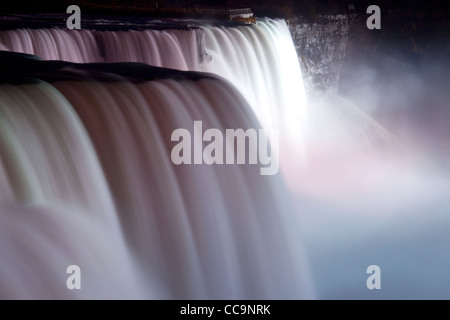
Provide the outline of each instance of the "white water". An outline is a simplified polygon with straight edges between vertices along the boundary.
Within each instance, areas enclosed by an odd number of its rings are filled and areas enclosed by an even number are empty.
[[[103,62],[141,62],[156,66],[186,70],[198,70],[199,58],[197,39],[199,30],[188,30],[184,31],[178,30],[156,31],[152,30],[138,31],[106,31],[84,30],[73,31],[65,29],[19,29],[0,32],[0,42],[8,51],[12,51],[36,55],[45,60],[63,60],[78,63]]]
[[[2,264],[0,275],[3,298],[134,298],[202,298],[206,299],[277,298],[304,298],[312,295],[296,219],[279,176],[259,176],[259,166],[174,166],[170,161],[171,132],[178,127],[190,128],[194,120],[201,118],[205,125],[223,130],[231,127],[254,128],[258,125],[245,100],[233,87],[220,80],[172,80],[168,79],[134,84],[124,80],[108,84],[96,81],[63,81],[16,86],[5,84],[0,86],[1,133],[0,138],[0,188],[7,191],[1,196],[2,242],[0,249],[7,262]],[[80,265],[83,271],[83,290],[73,293],[65,288],[65,268],[72,264]]]
[[[232,83],[247,99],[259,120],[265,127],[280,129],[284,144],[295,145],[295,149],[301,150],[306,121],[306,102],[303,81],[297,56],[289,30],[284,20],[263,19],[254,25],[229,28],[213,26],[202,26],[198,29],[184,30],[105,31],[87,30],[74,31],[63,29],[25,29],[0,32],[0,43],[10,51],[34,54],[45,60],[63,60],[80,63],[95,62],[141,62],[155,66],[185,70],[210,72],[223,77]]]
[[[241,91],[249,102],[262,124],[267,127],[281,129],[283,139],[289,139],[288,143],[295,144],[297,148],[301,147],[304,129],[307,124],[306,117],[306,100],[302,76],[296,53],[289,30],[284,20],[264,20],[251,27],[227,28],[205,27],[205,46],[207,53],[211,56],[211,60],[206,66],[205,70],[222,76],[227,79]]]
[[[153,293],[144,289],[135,276],[138,272],[132,263],[124,242],[117,215],[109,189],[89,137],[70,104],[54,87],[44,83],[37,85],[0,85],[0,189],[7,192],[0,194],[1,245],[0,250],[2,261],[0,268],[1,298],[106,298],[119,298],[154,297]],[[66,267],[76,263],[85,271],[83,291],[65,291]]]
[[[12,257],[0,269],[0,283],[7,283],[0,292],[4,298],[110,298],[253,299],[310,298],[313,294],[296,218],[280,176],[266,177],[259,176],[259,166],[173,166],[170,157],[172,131],[178,128],[191,128],[194,120],[202,120],[205,126],[219,129],[259,127],[256,116],[263,126],[282,129],[284,142],[299,144],[305,112],[304,92],[299,65],[285,21],[264,20],[253,26],[232,28],[206,26],[193,30],[139,31],[70,31],[61,29],[17,30],[0,32],[0,45],[8,50],[33,54],[47,60],[65,60],[75,62],[115,62],[130,61],[183,70],[214,72],[230,81],[235,87],[220,79],[188,80],[162,80],[133,84],[124,79],[113,83],[94,81],[62,81],[25,85],[1,85],[0,92],[0,207],[2,223],[2,253]],[[77,263],[87,275],[82,279],[86,286],[82,291],[73,293],[65,288],[65,267]],[[22,245],[14,248],[17,228],[21,234]],[[13,270],[15,265],[22,265],[24,269]],[[38,282],[29,281],[36,276]]]

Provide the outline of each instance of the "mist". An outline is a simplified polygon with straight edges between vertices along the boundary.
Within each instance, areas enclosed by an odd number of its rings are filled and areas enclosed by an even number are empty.
[[[307,165],[294,175],[286,173],[286,178],[296,200],[317,293],[318,299],[448,299],[450,254],[448,250],[450,219],[448,211],[450,207],[449,132],[449,62],[446,55],[434,55],[434,48],[447,45],[448,40],[427,42],[428,52],[422,50],[420,60],[415,61],[403,54],[404,46],[379,37],[370,45],[359,42],[354,36],[348,41],[347,56],[342,66],[337,93],[308,92],[309,129],[306,149]],[[368,290],[366,268],[371,265],[378,265],[381,269],[381,290]]]

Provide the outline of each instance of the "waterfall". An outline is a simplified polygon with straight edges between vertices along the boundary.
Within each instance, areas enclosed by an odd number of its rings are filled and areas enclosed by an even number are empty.
[[[306,101],[302,76],[297,56],[290,32],[284,20],[261,19],[255,25],[227,27],[200,24],[189,28],[160,30],[118,30],[114,31],[94,30],[82,30],[76,31],[57,28],[49,29],[21,29],[0,32],[0,45],[6,46],[7,50],[36,55],[46,60],[62,60],[81,63],[96,62],[140,62],[155,66],[184,70],[210,72],[223,77],[232,83],[246,98],[261,123],[268,128],[280,129],[283,142],[289,146],[288,152],[292,157],[292,145],[295,150],[301,150],[304,132],[307,125],[306,116]]]
[[[111,31],[83,30],[75,31],[64,29],[44,29],[19,29],[0,32],[0,42],[10,51],[25,53],[36,55],[46,60],[62,60],[79,63],[100,62],[140,62],[152,65],[183,70],[198,70],[198,59],[197,34],[200,30],[167,30],[163,31],[149,30],[138,31],[134,30],[124,31]]]
[[[284,20],[274,20],[266,19],[261,21],[256,26],[234,28],[204,27],[205,33],[205,48],[211,59],[205,70],[222,76],[236,86],[243,94],[249,102],[262,124],[267,127],[281,129],[283,137],[293,144],[300,146],[306,120],[306,102],[303,81],[298,59],[289,30]]]
[[[110,192],[91,141],[73,108],[60,92],[48,83],[40,82],[36,84],[9,85],[0,84],[0,191],[0,203],[1,237],[0,254],[3,260],[0,268],[1,298],[85,298],[158,297],[144,290],[133,275],[140,273],[132,264],[130,255],[126,249],[118,218]],[[65,291],[66,267],[76,263],[85,271],[85,286],[81,292]]]
[[[0,252],[9,258],[0,268],[1,296],[7,298],[109,298],[246,299],[294,299],[311,297],[312,293],[295,213],[280,175],[261,176],[256,165],[174,165],[170,158],[172,132],[178,128],[192,128],[193,121],[201,119],[205,127],[223,130],[230,128],[261,128],[245,97],[228,82],[214,75],[157,68],[142,64],[77,64],[62,62],[47,62],[31,57],[4,53],[1,60],[4,72],[0,86],[0,188],[1,238]],[[74,293],[65,288],[65,267],[78,264],[83,272],[83,289]]]

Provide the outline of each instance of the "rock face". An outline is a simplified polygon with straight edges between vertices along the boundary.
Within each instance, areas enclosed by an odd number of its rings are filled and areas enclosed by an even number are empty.
[[[355,14],[348,14],[344,15],[336,15],[320,16],[313,22],[298,18],[287,20],[297,52],[302,70],[305,87],[310,105],[314,106],[310,111],[311,120],[314,124],[313,135],[322,137],[324,139],[341,139],[338,143],[344,143],[348,146],[352,143],[366,152],[377,150],[391,150],[397,147],[397,142],[393,136],[366,112],[359,99],[349,100],[347,96],[342,94],[343,75],[348,74],[348,70],[352,70],[351,62],[356,58],[359,51],[354,49],[362,45],[368,52],[373,51],[374,46],[364,29],[366,25],[364,20]],[[350,81],[346,78],[345,86],[351,86],[359,94],[358,83],[362,74],[350,74]],[[334,129],[332,136],[327,136],[330,131],[329,125]],[[369,39],[365,42],[361,40]]]
[[[447,60],[450,53],[450,23],[448,17],[448,13],[430,10],[425,12],[420,12],[396,10],[384,10],[382,17],[382,30],[368,30],[366,26],[367,14],[349,14],[327,15],[316,16],[313,21],[300,17],[294,17],[287,20],[299,58],[307,91],[311,95],[327,93],[336,93],[347,73],[352,71],[356,65],[369,65],[377,70],[388,63],[388,71],[393,63],[406,69],[421,68],[428,64]]]
[[[301,18],[291,18],[288,22],[302,69],[305,86],[309,96],[310,110],[319,109],[318,105],[337,114],[336,118],[342,123],[342,114],[348,119],[350,113],[357,124],[366,123],[370,129],[351,126],[352,130],[363,133],[365,139],[373,145],[379,141],[387,141],[385,145],[391,145],[392,139],[384,139],[387,135],[379,130],[377,125],[367,119],[362,113],[373,119],[396,136],[403,134],[402,128],[410,123],[416,123],[414,128],[424,128],[424,134],[431,136],[430,141],[436,140],[432,133],[439,132],[442,137],[450,137],[450,127],[448,126],[450,93],[448,89],[450,64],[450,23],[449,14],[443,7],[442,11],[431,9],[420,11],[383,9],[381,19],[381,30],[368,30],[366,23],[368,15],[364,13],[328,16],[320,16],[312,22]],[[448,139],[442,139],[441,143],[447,147],[450,143]]]
[[[330,15],[326,16],[319,16],[314,23],[299,17],[288,19],[288,23],[299,58],[300,63],[303,71],[303,75],[307,92],[311,95],[327,93],[336,93],[338,89],[339,75],[344,60],[352,22],[355,17],[352,15]]]

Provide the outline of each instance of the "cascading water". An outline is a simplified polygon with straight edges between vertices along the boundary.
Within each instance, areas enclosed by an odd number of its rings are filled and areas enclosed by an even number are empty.
[[[140,64],[109,64],[81,65],[58,62],[47,62],[6,53],[2,57],[4,72],[0,89],[0,176],[2,227],[2,254],[11,258],[0,268],[1,296],[9,298],[56,298],[73,297],[65,287],[65,267],[78,264],[86,275],[78,298],[118,297],[211,299],[308,298],[312,295],[296,219],[280,176],[261,176],[256,165],[174,165],[170,159],[171,133],[178,128],[192,128],[193,121],[201,119],[206,127],[223,130],[230,128],[259,128],[258,122],[242,95],[226,81],[212,75],[155,68]],[[39,282],[28,281],[30,277],[40,278]],[[24,269],[14,269],[18,264]]]
[[[187,29],[173,30],[133,30],[121,31],[81,30],[77,32],[64,29],[20,29],[0,32],[0,43],[10,51],[21,52],[36,55],[46,60],[63,60],[80,63],[97,62],[141,62],[155,66],[185,70],[210,72],[221,76],[228,80],[244,95],[260,121],[267,128],[280,129],[283,142],[298,151],[302,148],[302,139],[306,125],[306,103],[304,87],[299,63],[289,30],[284,20],[261,19],[255,25],[245,26],[223,27],[208,25],[196,25]],[[296,152],[289,148],[290,156]]]
[[[266,19],[251,27],[228,28],[204,27],[206,52],[212,57],[210,62],[204,70],[218,74],[227,79],[241,91],[249,102],[262,124],[267,127],[280,129],[284,138],[291,144],[301,147],[302,133],[306,124],[306,101],[302,76],[297,56],[290,33],[284,20],[272,20]]]
[[[446,17],[444,7],[433,13],[408,7],[400,10],[382,7],[383,33],[367,29],[365,7],[355,20],[352,14],[329,19],[319,15],[314,23],[290,20],[300,58],[314,81],[307,123],[300,69],[285,22],[263,19],[250,26],[222,21],[168,20],[82,16],[82,30],[66,30],[65,16],[13,14],[0,18],[0,50],[30,52],[47,59],[67,60],[84,64],[36,61],[15,55],[0,54],[0,297],[117,298],[293,298],[313,296],[304,275],[307,266],[302,255],[299,234],[305,237],[318,297],[329,299],[448,298],[450,170],[448,164],[448,75]],[[197,135],[192,122],[202,120],[204,129],[276,127],[281,129],[281,168],[298,207],[292,210],[280,177],[259,175],[260,165],[175,165],[170,160],[173,130],[182,127]],[[66,289],[66,266],[78,263],[82,272],[81,291]],[[187,73],[132,64],[106,65],[101,63],[131,61],[195,72]],[[307,149],[308,166],[299,166],[298,143]],[[371,290],[370,281],[381,277],[381,290]],[[301,138],[307,124],[311,124],[305,144]],[[380,267],[381,274],[366,274],[375,265]],[[217,73],[210,77],[197,72]]]
[[[152,30],[108,31],[86,30],[73,31],[65,29],[23,29],[0,32],[0,41],[8,50],[36,55],[46,60],[62,60],[79,63],[100,62],[141,62],[156,66],[185,70],[199,70],[199,52],[197,42],[199,29],[181,30],[168,30],[162,31]]]
[[[132,264],[130,255],[126,249],[114,204],[92,144],[82,124],[69,103],[55,88],[44,82],[33,84],[10,85],[0,84],[0,188],[1,242],[0,249],[2,260],[0,268],[1,298],[117,298],[158,297],[140,286],[135,275],[140,273]],[[85,271],[85,290],[72,292],[64,289],[66,268],[76,262]]]

